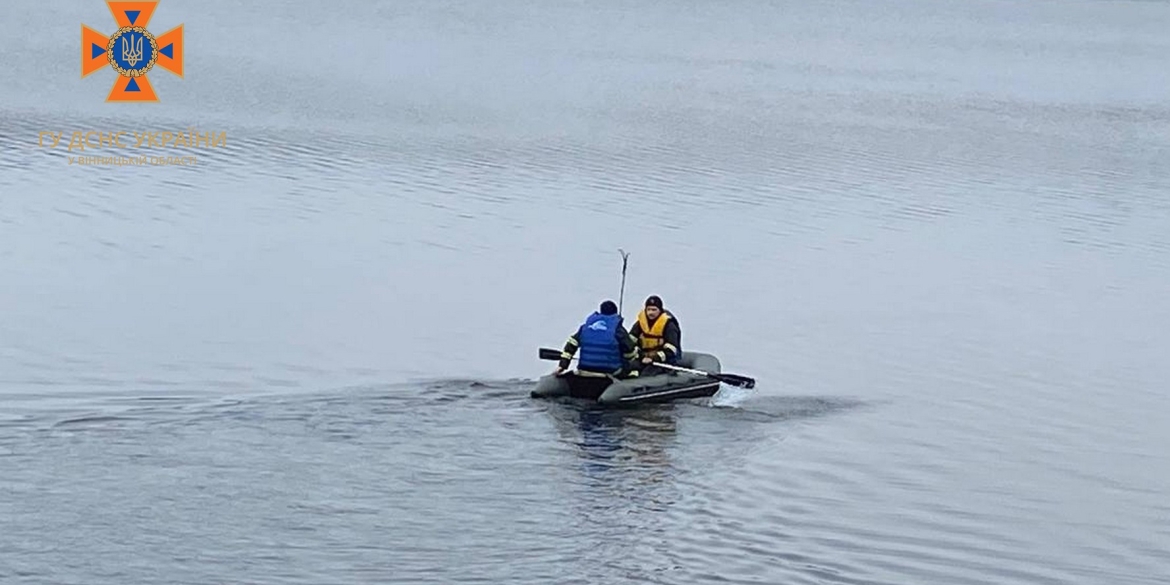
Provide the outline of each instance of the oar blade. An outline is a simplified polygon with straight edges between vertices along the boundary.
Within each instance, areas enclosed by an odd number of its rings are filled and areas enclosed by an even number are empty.
[[[717,379],[721,382],[729,385],[749,389],[754,388],[755,384],[755,380],[749,377],[732,374],[712,374],[711,377]]]
[[[540,359],[544,360],[548,360],[557,361],[561,359],[561,351],[549,348],[539,348],[539,355]]]

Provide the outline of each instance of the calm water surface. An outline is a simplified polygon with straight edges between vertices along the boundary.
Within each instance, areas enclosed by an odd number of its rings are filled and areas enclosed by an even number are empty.
[[[10,2],[0,9],[0,273],[0,583],[534,583],[1155,584],[1170,579],[1170,365],[1170,4],[1163,2],[586,2],[417,2],[253,4],[163,1],[149,23],[156,34],[185,24],[185,78],[150,72],[159,104],[105,104],[113,72],[78,77],[78,23],[111,33],[115,25],[104,2]],[[619,296],[621,248],[631,252],[623,309],[629,320],[645,295],[659,294],[684,323],[684,347],[718,354],[725,370],[758,378],[755,391],[726,389],[712,400],[610,412],[526,397],[551,364],[536,359],[537,347],[558,345],[601,300]],[[67,164],[72,131],[185,131],[227,132],[226,146],[165,151],[199,158],[193,167],[94,167]],[[57,149],[38,146],[38,132],[66,133]]]

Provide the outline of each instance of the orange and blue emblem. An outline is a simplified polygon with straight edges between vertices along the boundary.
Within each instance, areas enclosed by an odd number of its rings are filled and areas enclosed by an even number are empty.
[[[85,25],[81,24],[81,74],[83,78],[109,65],[118,75],[106,101],[111,102],[156,102],[158,99],[147,77],[147,73],[157,66],[183,78],[183,28],[182,24],[156,37],[146,27],[159,1],[120,2],[107,0],[107,4],[119,28],[112,36],[108,37]]]

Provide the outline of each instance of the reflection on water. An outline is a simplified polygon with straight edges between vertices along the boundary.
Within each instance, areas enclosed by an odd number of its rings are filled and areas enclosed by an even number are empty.
[[[660,552],[667,537],[663,517],[679,499],[677,476],[681,471],[672,463],[670,451],[677,447],[677,411],[671,406],[648,406],[621,410],[577,404],[552,403],[546,412],[554,421],[562,441],[572,447],[576,477],[570,478],[566,504],[573,515],[569,523],[582,569],[602,580],[611,580],[620,575],[627,579],[644,578],[670,568]]]
[[[579,408],[566,407],[551,410],[562,432],[562,440],[569,440],[579,448],[582,472],[600,492],[632,494],[647,485],[666,481],[671,471],[668,450],[673,443],[676,430],[675,414],[670,406],[659,406],[619,410],[595,406],[584,406]],[[571,430],[574,435],[566,437],[564,433]]]

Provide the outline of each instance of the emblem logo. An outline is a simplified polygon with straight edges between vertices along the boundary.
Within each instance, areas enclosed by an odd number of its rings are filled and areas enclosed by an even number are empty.
[[[183,78],[183,28],[182,24],[156,37],[146,28],[159,1],[124,2],[107,0],[107,4],[119,27],[113,35],[108,37],[84,24],[81,25],[81,74],[83,78],[109,65],[118,75],[106,102],[158,102],[157,97],[147,77],[147,73],[157,66],[170,72],[179,77]]]

